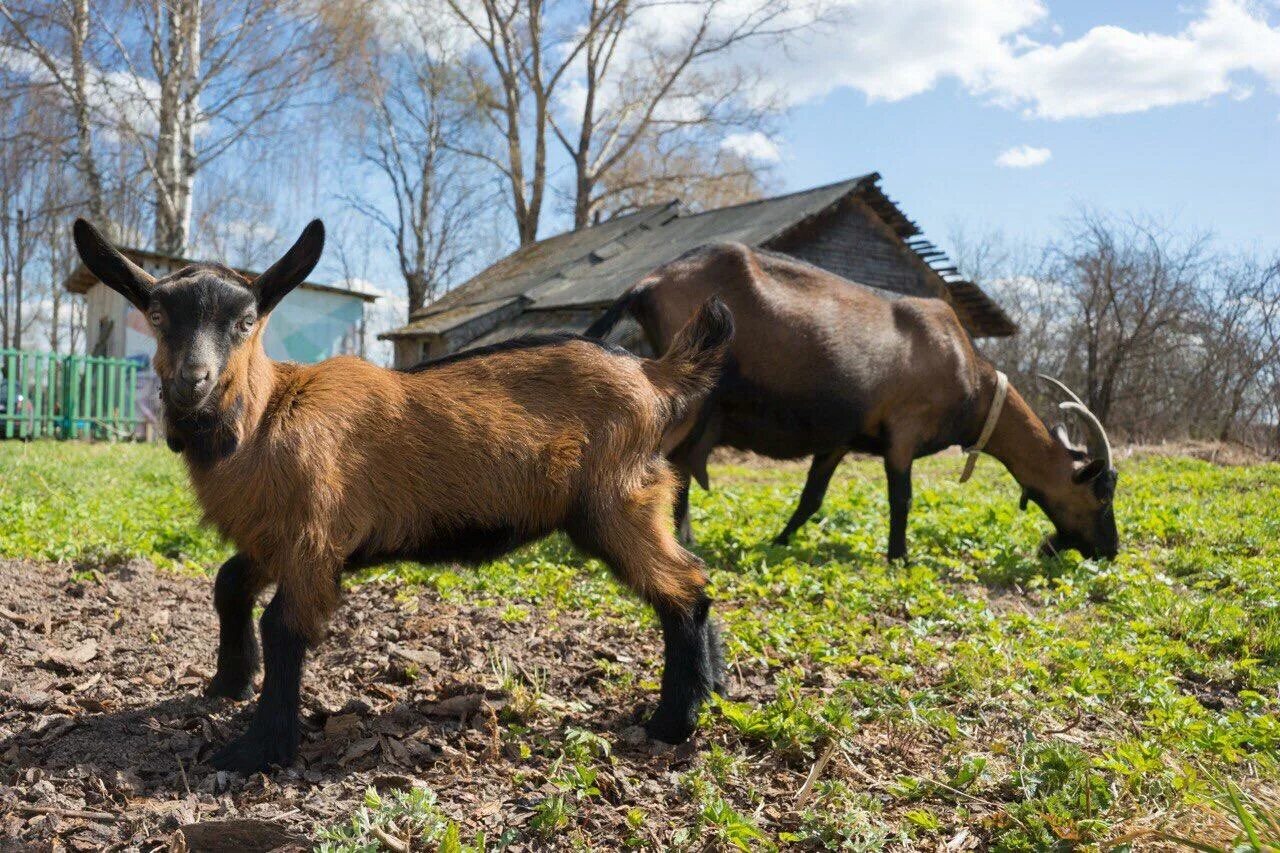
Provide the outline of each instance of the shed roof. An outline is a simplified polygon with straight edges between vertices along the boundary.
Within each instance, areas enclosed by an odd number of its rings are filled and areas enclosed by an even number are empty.
[[[650,271],[694,249],[714,242],[736,242],[762,247],[780,239],[856,194],[937,277],[937,281],[988,335],[1012,334],[1014,327],[1002,310],[977,286],[960,280],[953,270],[937,266],[946,257],[918,237],[920,230],[879,188],[878,172],[794,193],[696,213],[689,211],[676,201],[652,205],[593,227],[568,232],[526,245],[412,315],[408,325],[378,335],[385,340],[443,333],[492,309],[519,300],[526,311],[539,312],[607,305]]]
[[[184,257],[164,254],[150,250],[131,247],[119,247],[119,251],[135,263],[140,263],[145,261],[160,262],[172,265],[176,269],[191,265],[196,265],[204,262]],[[81,262],[62,283],[67,291],[80,294],[86,293],[98,280]],[[308,289],[351,296],[367,302],[372,302],[378,299],[378,295],[330,284],[307,281],[298,286]],[[256,278],[261,271],[252,271],[239,268],[232,269],[250,279]]]

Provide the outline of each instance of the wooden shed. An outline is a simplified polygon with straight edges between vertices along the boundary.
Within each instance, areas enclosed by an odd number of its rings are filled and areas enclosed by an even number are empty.
[[[521,248],[414,314],[407,325],[379,335],[394,342],[396,366],[408,367],[422,360],[531,333],[585,329],[620,294],[654,268],[700,246],[717,242],[736,242],[787,254],[888,294],[933,297],[950,302],[973,337],[997,337],[1015,334],[1016,328],[1004,311],[975,284],[963,280],[942,252],[922,237],[920,230],[879,187],[880,176],[874,173],[813,189],[709,211],[691,212],[677,201],[654,205],[595,226],[554,236]]]

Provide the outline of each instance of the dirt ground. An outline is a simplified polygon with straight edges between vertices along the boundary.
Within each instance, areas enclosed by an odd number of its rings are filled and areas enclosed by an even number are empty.
[[[442,603],[431,594],[382,581],[353,588],[333,621],[330,635],[310,660],[304,684],[305,733],[299,761],[287,771],[245,778],[211,769],[206,757],[245,725],[251,704],[207,699],[201,693],[213,666],[216,631],[209,578],[180,576],[140,562],[83,576],[55,565],[0,560],[0,850],[184,849],[173,837],[181,828],[187,849],[302,849],[315,828],[342,820],[360,803],[364,790],[429,785],[466,836],[484,828],[494,838],[503,828],[527,823],[546,783],[521,782],[539,757],[514,756],[500,738],[498,715],[507,701],[494,660],[505,659],[517,673],[544,680],[545,701],[564,705],[546,726],[546,736],[558,740],[566,724],[604,735],[615,744],[614,776],[597,781],[605,796],[574,818],[594,838],[622,836],[627,802],[641,801],[676,822],[687,805],[670,781],[692,758],[697,743],[674,749],[646,742],[634,727],[657,694],[643,683],[621,688],[602,675],[601,660],[636,668],[646,681],[656,673],[658,632],[561,615],[554,620],[503,621],[502,608],[472,609]]]

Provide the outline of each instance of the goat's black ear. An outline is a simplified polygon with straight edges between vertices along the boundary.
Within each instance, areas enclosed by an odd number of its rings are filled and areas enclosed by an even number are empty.
[[[1074,472],[1072,479],[1077,484],[1081,484],[1088,483],[1096,479],[1104,473],[1107,469],[1107,464],[1105,459],[1096,459]]]
[[[293,289],[304,281],[317,264],[323,251],[325,236],[323,223],[318,218],[307,225],[298,239],[285,255],[255,280],[254,285],[257,295],[259,314],[265,314],[271,310]]]
[[[106,285],[119,293],[140,310],[145,312],[150,302],[150,293],[156,279],[128,259],[114,247],[86,220],[78,217],[73,226],[73,239],[81,259],[90,272]]]

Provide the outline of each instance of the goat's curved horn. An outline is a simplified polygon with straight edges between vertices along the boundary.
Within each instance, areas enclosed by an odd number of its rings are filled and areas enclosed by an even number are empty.
[[[1059,380],[1045,374],[1037,374],[1038,378],[1062,391],[1070,401],[1082,406],[1086,405],[1083,402],[1072,390]]]
[[[1073,412],[1081,419],[1085,426],[1088,434],[1086,444],[1091,458],[1095,460],[1100,459],[1105,460],[1107,470],[1112,469],[1112,452],[1110,443],[1105,430],[1098,418],[1084,405],[1077,401],[1061,403],[1059,407],[1064,412],[1069,411]]]

